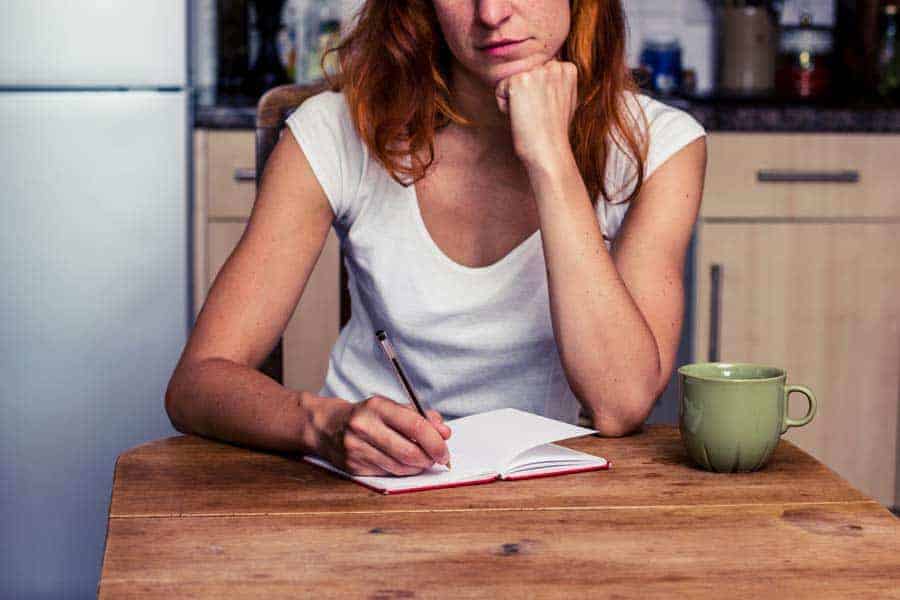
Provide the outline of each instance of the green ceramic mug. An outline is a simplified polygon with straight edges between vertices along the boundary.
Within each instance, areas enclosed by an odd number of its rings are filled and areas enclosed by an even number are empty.
[[[690,457],[704,469],[717,472],[740,472],[755,471],[763,466],[774,451],[782,435],[788,428],[806,425],[814,418],[817,406],[813,392],[806,387],[797,385],[785,385],[786,371],[780,368],[748,363],[698,363],[684,365],[678,369],[680,402],[679,423],[682,440]],[[807,396],[809,408],[805,416],[800,419],[788,418],[788,398],[793,391]]]

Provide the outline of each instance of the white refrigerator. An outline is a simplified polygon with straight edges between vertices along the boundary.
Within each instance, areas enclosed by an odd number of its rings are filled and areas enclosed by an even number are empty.
[[[175,434],[164,411],[164,390],[187,336],[191,312],[189,288],[189,173],[190,89],[188,85],[187,0],[102,0],[87,2],[64,0],[3,0],[0,14],[0,370],[0,598],[82,598],[95,596],[101,565],[114,464],[118,454],[142,442]]]

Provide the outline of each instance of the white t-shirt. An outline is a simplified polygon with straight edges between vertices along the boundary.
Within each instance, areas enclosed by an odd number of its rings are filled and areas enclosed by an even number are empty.
[[[325,383],[317,394],[358,402],[376,393],[406,404],[407,399],[374,335],[381,328],[388,333],[414,391],[447,419],[509,406],[570,423],[577,423],[580,405],[568,385],[558,354],[550,316],[548,287],[540,229],[496,263],[480,268],[467,267],[448,258],[429,236],[420,212],[414,186],[402,187],[372,155],[355,131],[343,93],[325,91],[307,99],[286,121],[304,152],[336,215],[333,226],[340,240],[349,280],[351,316],[331,351]],[[645,179],[671,155],[706,132],[691,115],[643,95],[636,95],[650,122],[650,141]],[[627,197],[634,186],[633,165],[612,143],[606,178],[617,202]],[[606,204],[601,198],[595,211],[604,235],[614,238],[628,209],[628,203]]]

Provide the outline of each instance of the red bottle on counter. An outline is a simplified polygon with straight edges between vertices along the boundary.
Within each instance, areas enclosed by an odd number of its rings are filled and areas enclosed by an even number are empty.
[[[807,16],[799,27],[785,27],[782,32],[776,74],[776,87],[779,94],[789,97],[807,99],[815,99],[826,95],[830,90],[832,78],[832,65],[834,45],[833,29],[812,26]]]

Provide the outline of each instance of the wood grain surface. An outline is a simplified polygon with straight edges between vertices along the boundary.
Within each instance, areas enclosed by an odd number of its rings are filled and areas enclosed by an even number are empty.
[[[288,514],[311,512],[364,511],[551,507],[713,505],[858,501],[867,497],[795,445],[783,439],[769,463],[760,471],[743,474],[710,473],[692,465],[683,448],[677,427],[666,425],[645,425],[643,432],[622,438],[583,437],[560,442],[565,446],[604,457],[613,462],[610,470],[515,482],[500,482],[386,497],[294,457],[266,454],[192,436],[179,436],[145,444],[123,454],[117,462],[110,517],[139,516]]]
[[[341,597],[388,598],[476,597],[739,598],[900,598],[900,520],[785,439],[767,466],[754,474],[714,474],[693,467],[683,450],[676,426],[647,424],[641,433],[623,438],[581,437],[561,444],[607,457],[613,464],[611,470],[514,482],[503,482],[386,497],[293,457],[268,454],[190,436],[181,436],[148,443],[124,453],[117,461],[104,559],[98,593],[100,598]]]
[[[366,598],[471,597],[518,598],[628,597],[641,598],[900,598],[900,526],[886,511],[870,501],[816,506],[765,505],[733,507],[629,508],[617,509],[457,510],[424,514],[397,513],[280,515],[267,517],[112,518],[100,598],[362,597]]]

